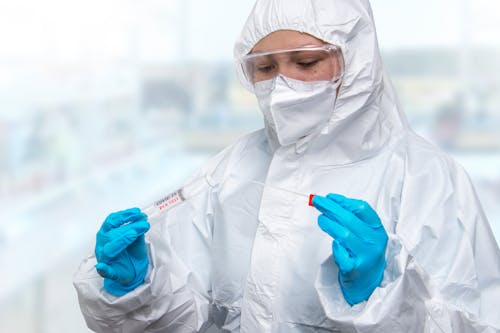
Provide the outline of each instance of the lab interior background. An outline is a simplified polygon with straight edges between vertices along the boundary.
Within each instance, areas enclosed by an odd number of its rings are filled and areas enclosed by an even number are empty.
[[[79,262],[93,250],[95,233],[109,212],[135,206],[142,207],[177,187],[208,158],[245,133],[261,127],[262,119],[254,97],[239,85],[233,69],[232,47],[254,0],[227,1],[223,0],[85,0],[2,0],[0,6],[0,211],[0,332],[88,332],[80,312],[71,281]],[[474,182],[496,237],[500,241],[500,44],[500,3],[496,0],[422,0],[418,1],[372,0],[384,63],[394,82],[411,124],[418,132],[450,153],[466,168]]]

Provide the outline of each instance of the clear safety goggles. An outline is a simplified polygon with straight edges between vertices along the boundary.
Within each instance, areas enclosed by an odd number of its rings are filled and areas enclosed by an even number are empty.
[[[251,53],[239,59],[239,65],[246,81],[246,82],[252,90],[256,83],[273,79],[280,74],[293,79],[304,81],[336,81],[340,80],[344,73],[344,63],[341,50],[338,46],[328,44],[317,46],[306,46],[298,48],[257,53]]]

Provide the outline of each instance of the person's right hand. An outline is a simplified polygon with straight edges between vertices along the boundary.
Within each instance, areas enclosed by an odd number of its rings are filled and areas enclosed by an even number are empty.
[[[96,242],[95,253],[97,261],[96,270],[104,279],[104,289],[111,294],[118,296],[122,296],[142,284],[147,273],[149,262],[144,236],[150,227],[147,221],[147,215],[143,213],[137,208],[133,208],[109,214],[96,235]]]

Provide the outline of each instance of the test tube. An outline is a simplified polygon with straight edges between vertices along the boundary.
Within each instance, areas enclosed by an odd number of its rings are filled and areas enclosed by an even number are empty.
[[[267,187],[282,191],[296,195],[308,198],[308,204],[309,206],[313,206],[312,202],[314,198],[315,194],[308,194],[295,191],[269,184],[260,181],[244,179],[239,177],[233,176],[230,177],[238,180],[252,183],[260,185],[263,187]]]
[[[175,191],[170,193],[158,200],[157,200],[147,207],[141,210],[150,218],[154,217],[162,213],[167,211],[200,192],[207,186],[211,187],[215,186],[213,181],[208,174],[195,179],[183,187]],[[240,181],[253,183],[265,187],[267,187],[301,196],[307,198],[308,198],[308,205],[313,206],[312,202],[315,194],[307,194],[294,191],[284,188],[268,184],[258,181],[245,179],[234,176],[229,177]]]
[[[166,195],[163,197],[155,201],[150,205],[142,209],[141,210],[150,218],[154,217],[160,214],[169,210],[195,195],[199,193],[208,186],[211,187],[215,186],[211,178],[207,175],[203,175],[203,176],[196,178],[179,189]]]

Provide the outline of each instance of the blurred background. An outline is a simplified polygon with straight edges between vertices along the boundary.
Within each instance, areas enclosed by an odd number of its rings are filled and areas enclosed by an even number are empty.
[[[71,281],[80,261],[93,250],[95,232],[109,212],[133,206],[143,206],[175,188],[208,158],[243,134],[261,127],[262,121],[254,97],[240,87],[233,70],[232,47],[254,0],[227,1],[223,0],[85,0],[0,0],[0,271],[0,331],[21,333],[88,332],[80,312]],[[391,75],[411,124],[418,132],[452,154],[469,171],[496,236],[500,240],[500,56],[500,2],[496,0],[422,0],[418,1],[372,0],[384,62]]]

